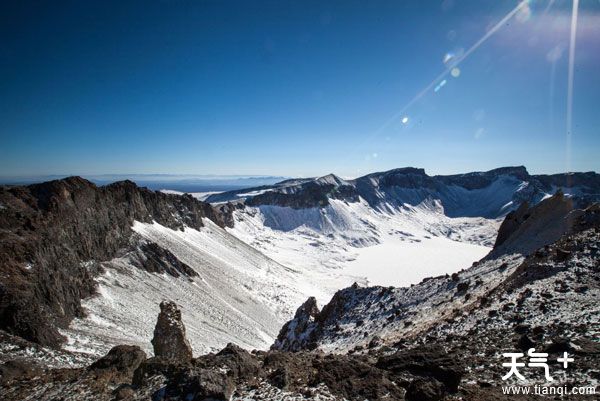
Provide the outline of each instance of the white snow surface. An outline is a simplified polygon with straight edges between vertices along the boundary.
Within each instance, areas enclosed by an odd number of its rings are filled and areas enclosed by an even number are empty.
[[[433,202],[413,206],[405,205],[399,210],[389,206],[388,211],[376,211],[363,201],[352,203],[330,199],[330,205],[324,208],[295,209],[276,206],[262,206],[235,211],[235,226],[228,231],[275,260],[311,275],[334,276],[336,284],[340,281],[389,286],[407,286],[420,282],[423,278],[457,271],[468,266],[488,253],[495,237],[500,221],[480,218],[450,218],[444,215],[439,203]],[[329,293],[339,288],[323,283]]]
[[[320,305],[326,304],[336,291],[357,282],[362,285],[408,286],[420,282],[423,278],[458,271],[487,254],[500,221],[478,218],[450,218],[444,215],[439,202],[431,201],[414,206],[390,207],[385,211],[377,211],[363,201],[352,203],[332,199],[326,208],[296,209],[272,206],[248,207],[234,212],[234,228],[222,229],[206,218],[202,229],[172,230],[161,225],[135,222],[133,229],[144,240],[154,242],[167,249],[197,272],[199,276],[190,278],[151,273],[132,265],[127,255],[103,264],[106,272],[98,277],[98,295],[83,301],[89,316],[75,320],[64,333],[68,338],[66,350],[101,355],[117,344],[137,344],[151,356],[151,340],[161,300],[172,300],[179,305],[190,342],[195,355],[219,350],[231,341],[247,349],[266,349],[271,345],[284,323],[292,318],[295,311],[309,296],[315,296]]]
[[[201,201],[205,201],[210,195],[218,194],[222,192],[221,191],[217,191],[197,192],[189,192],[191,193],[177,191],[175,190],[163,189],[159,191],[168,194],[172,194],[179,195],[188,194],[195,198],[196,199]]]
[[[319,292],[301,273],[277,263],[231,235],[205,218],[205,226],[199,231],[189,228],[184,231],[176,231],[157,224],[135,223],[133,229],[142,237],[170,250],[176,257],[194,269],[200,276],[191,278],[183,276],[176,278],[166,274],[149,273],[132,265],[126,256],[104,264],[106,272],[98,278],[99,294],[83,302],[89,316],[83,319],[75,319],[64,333],[68,338],[67,350],[103,354],[116,344],[136,344],[152,355],[150,342],[159,310],[158,305],[163,300],[172,300],[179,305],[190,342],[196,355],[221,349],[230,341],[248,349],[269,347],[284,322],[291,318],[296,307],[303,302],[307,293]]]

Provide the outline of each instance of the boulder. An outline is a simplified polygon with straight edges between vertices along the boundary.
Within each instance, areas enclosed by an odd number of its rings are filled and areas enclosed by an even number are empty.
[[[114,381],[125,382],[131,382],[134,372],[146,358],[146,353],[137,346],[124,345],[120,345],[112,348],[107,355],[98,360],[88,367],[88,371],[98,376],[103,376]]]
[[[226,366],[230,373],[237,378],[249,379],[258,375],[260,371],[260,365],[256,359],[249,352],[234,344],[230,343],[215,356],[215,361],[220,366]]]
[[[535,348],[535,343],[529,338],[527,334],[522,334],[524,335],[520,336],[517,342],[517,347],[521,350],[525,352],[529,350],[531,348]]]
[[[407,401],[439,401],[443,399],[444,395],[444,385],[435,379],[416,379],[409,384],[405,395]]]
[[[187,369],[182,371],[171,380],[166,388],[166,394],[170,397],[178,399],[183,399],[191,401],[203,401],[207,400],[220,401],[227,401],[231,399],[235,386],[231,378],[224,373],[206,369]]]
[[[44,373],[42,367],[35,363],[24,359],[13,359],[0,364],[0,384],[4,384],[14,379],[28,379]]]

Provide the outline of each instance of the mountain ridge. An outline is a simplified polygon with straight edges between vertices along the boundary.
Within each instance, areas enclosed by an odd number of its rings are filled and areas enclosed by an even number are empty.
[[[350,202],[357,202],[361,197],[372,207],[380,209],[395,209],[405,204],[416,205],[429,199],[438,200],[449,217],[467,217],[480,216],[490,218],[502,217],[525,201],[533,204],[561,189],[577,201],[582,203],[600,199],[600,175],[594,172],[553,174],[554,175],[530,175],[524,166],[511,166],[480,172],[473,172],[461,174],[428,176],[423,168],[403,167],[381,172],[375,172],[354,179],[344,180],[333,174],[310,179],[286,180],[272,186],[265,186],[210,195],[205,200],[210,203],[231,202],[243,202],[251,206],[271,205],[301,209],[315,207],[321,208],[330,204],[329,199],[338,199]],[[478,201],[482,203],[489,202],[489,198],[494,198],[494,204],[485,209],[469,210],[469,204]],[[480,196],[487,199],[474,199]]]

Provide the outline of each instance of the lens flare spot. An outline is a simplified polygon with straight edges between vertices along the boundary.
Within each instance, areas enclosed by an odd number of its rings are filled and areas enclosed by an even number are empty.
[[[461,71],[458,67],[454,67],[453,69],[452,67],[451,73],[452,77],[457,78],[460,76],[461,72]]]
[[[516,14],[515,18],[520,22],[522,23],[526,22],[530,19],[532,15],[532,11],[528,3],[526,3],[521,7],[520,7]]]
[[[440,90],[446,85],[447,81],[445,79],[443,80],[435,87],[434,92],[438,92]]]
[[[401,121],[402,121],[403,124],[407,124],[409,120],[410,119],[406,116],[404,117],[403,117]]]

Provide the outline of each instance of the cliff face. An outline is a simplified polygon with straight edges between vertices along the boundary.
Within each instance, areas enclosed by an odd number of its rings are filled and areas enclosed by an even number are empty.
[[[84,314],[79,300],[93,294],[95,289],[94,278],[101,270],[100,262],[108,260],[130,249],[134,241],[134,234],[131,228],[134,221],[149,222],[155,221],[171,229],[182,229],[185,225],[196,229],[202,226],[202,218],[209,218],[222,228],[230,220],[223,211],[218,211],[208,204],[196,200],[190,196],[175,196],[137,187],[133,182],[125,181],[99,187],[77,176],[23,187],[0,187],[0,328],[43,345],[57,346],[63,340],[56,327],[65,327],[71,320]]]
[[[516,210],[508,214],[500,227],[495,245],[489,257],[496,257],[503,254],[514,253],[520,253],[526,255],[545,245],[555,242],[562,236],[580,230],[584,227],[589,226],[597,219],[598,204],[593,204],[584,209],[576,209],[574,199],[565,196],[560,190],[554,195],[531,207],[525,202]]]

